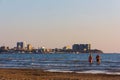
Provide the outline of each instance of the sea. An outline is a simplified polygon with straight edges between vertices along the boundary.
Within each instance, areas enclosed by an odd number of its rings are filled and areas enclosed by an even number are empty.
[[[88,61],[88,56],[91,54],[87,53],[83,53],[79,54],[73,53],[56,53],[46,54],[26,53],[3,53],[5,54],[0,54],[0,68],[9,68],[27,69],[42,69],[46,71],[55,72],[67,72],[84,73],[101,74],[107,74],[120,75],[120,54],[112,53],[99,54],[101,58],[101,63],[97,65],[96,58],[97,53],[92,53],[93,58],[93,62],[91,65]]]

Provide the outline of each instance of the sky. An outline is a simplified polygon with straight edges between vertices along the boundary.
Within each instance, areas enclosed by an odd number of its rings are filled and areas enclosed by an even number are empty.
[[[22,41],[26,41],[26,42],[31,44],[35,47],[39,47],[44,46],[47,48],[61,48],[67,45],[73,46],[72,45],[77,43],[80,44],[84,44],[88,43],[91,44],[92,49],[99,49],[106,53],[111,52],[111,53],[116,52],[120,52],[120,36],[119,38],[120,32],[120,4],[120,0],[0,0],[0,43],[1,47],[3,45],[7,46],[14,47],[16,46],[16,42]]]

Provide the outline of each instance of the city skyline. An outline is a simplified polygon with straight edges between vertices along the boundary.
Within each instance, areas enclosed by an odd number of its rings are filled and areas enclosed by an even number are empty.
[[[91,44],[79,44],[67,45],[66,47],[66,45],[60,48],[56,47],[57,48],[48,48],[43,46],[36,48],[32,46],[33,45],[24,41],[22,42],[23,41],[19,42],[16,42],[16,45],[11,48],[8,46],[0,46],[0,53],[105,53],[101,50],[97,49],[93,49],[91,48]]]
[[[119,24],[120,16],[120,4],[119,6],[120,1],[118,0],[102,0],[98,1],[94,0],[34,0],[11,0],[13,1],[7,0],[1,0],[0,3],[0,46],[4,45],[7,46],[13,47],[18,41],[25,41],[33,45],[33,47],[39,47],[44,46],[48,48],[60,48],[66,45],[70,45],[78,43],[85,43],[92,44],[92,48],[96,48],[102,50],[106,53],[110,52],[111,53],[116,52],[120,52],[120,47],[119,49],[120,41],[119,35],[120,33],[120,22]]]
[[[25,41],[19,41],[15,43],[14,42],[14,46],[10,46],[6,44],[5,46],[5,43],[2,45],[0,43],[0,47],[4,47],[3,46],[5,47],[14,48],[27,48],[27,45],[31,45],[33,48],[38,49],[43,47],[46,48],[51,48],[49,47],[43,46],[41,45],[37,46],[33,46],[32,44]],[[68,45],[64,45],[60,47],[55,47],[50,49],[56,49],[54,48],[62,49],[67,46],[68,47],[69,46],[70,49],[72,49],[74,44],[79,44],[77,45],[81,44],[82,46],[82,44],[87,45],[89,43],[73,43],[72,45]],[[89,45],[91,45],[90,43]]]

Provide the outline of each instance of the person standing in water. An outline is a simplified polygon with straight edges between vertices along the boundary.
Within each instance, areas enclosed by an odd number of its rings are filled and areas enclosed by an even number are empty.
[[[88,60],[91,65],[93,62],[92,54],[90,54]]]
[[[96,59],[97,64],[100,64],[101,63],[101,59],[99,55],[98,56],[97,54]]]

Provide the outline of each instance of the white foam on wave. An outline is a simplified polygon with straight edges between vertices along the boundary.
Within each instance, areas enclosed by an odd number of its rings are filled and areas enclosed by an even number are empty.
[[[89,73],[96,74],[101,73],[105,73],[105,71],[101,71],[95,70],[88,70],[90,71],[86,71],[76,72],[79,73]]]
[[[113,72],[115,73],[111,72],[112,73],[109,72],[105,74],[107,74],[118,75],[120,75],[120,72]]]
[[[85,73],[98,74],[105,74],[116,75],[120,75],[120,72],[110,72],[104,71],[94,70],[90,70],[88,71],[76,72],[77,73]]]
[[[49,69],[51,70],[46,70],[44,71],[55,72],[61,72],[68,73],[66,72],[73,73],[71,72],[77,73],[81,73],[90,74],[88,73],[93,74],[102,74],[115,75],[120,75],[120,72],[109,72],[105,71],[95,70],[83,71],[78,71],[80,72],[76,71],[77,72],[73,71],[62,70],[54,69]]]
[[[66,73],[67,72],[72,73],[74,71],[67,71],[55,69],[49,69],[51,70],[46,70],[44,71],[55,72],[65,72]]]

